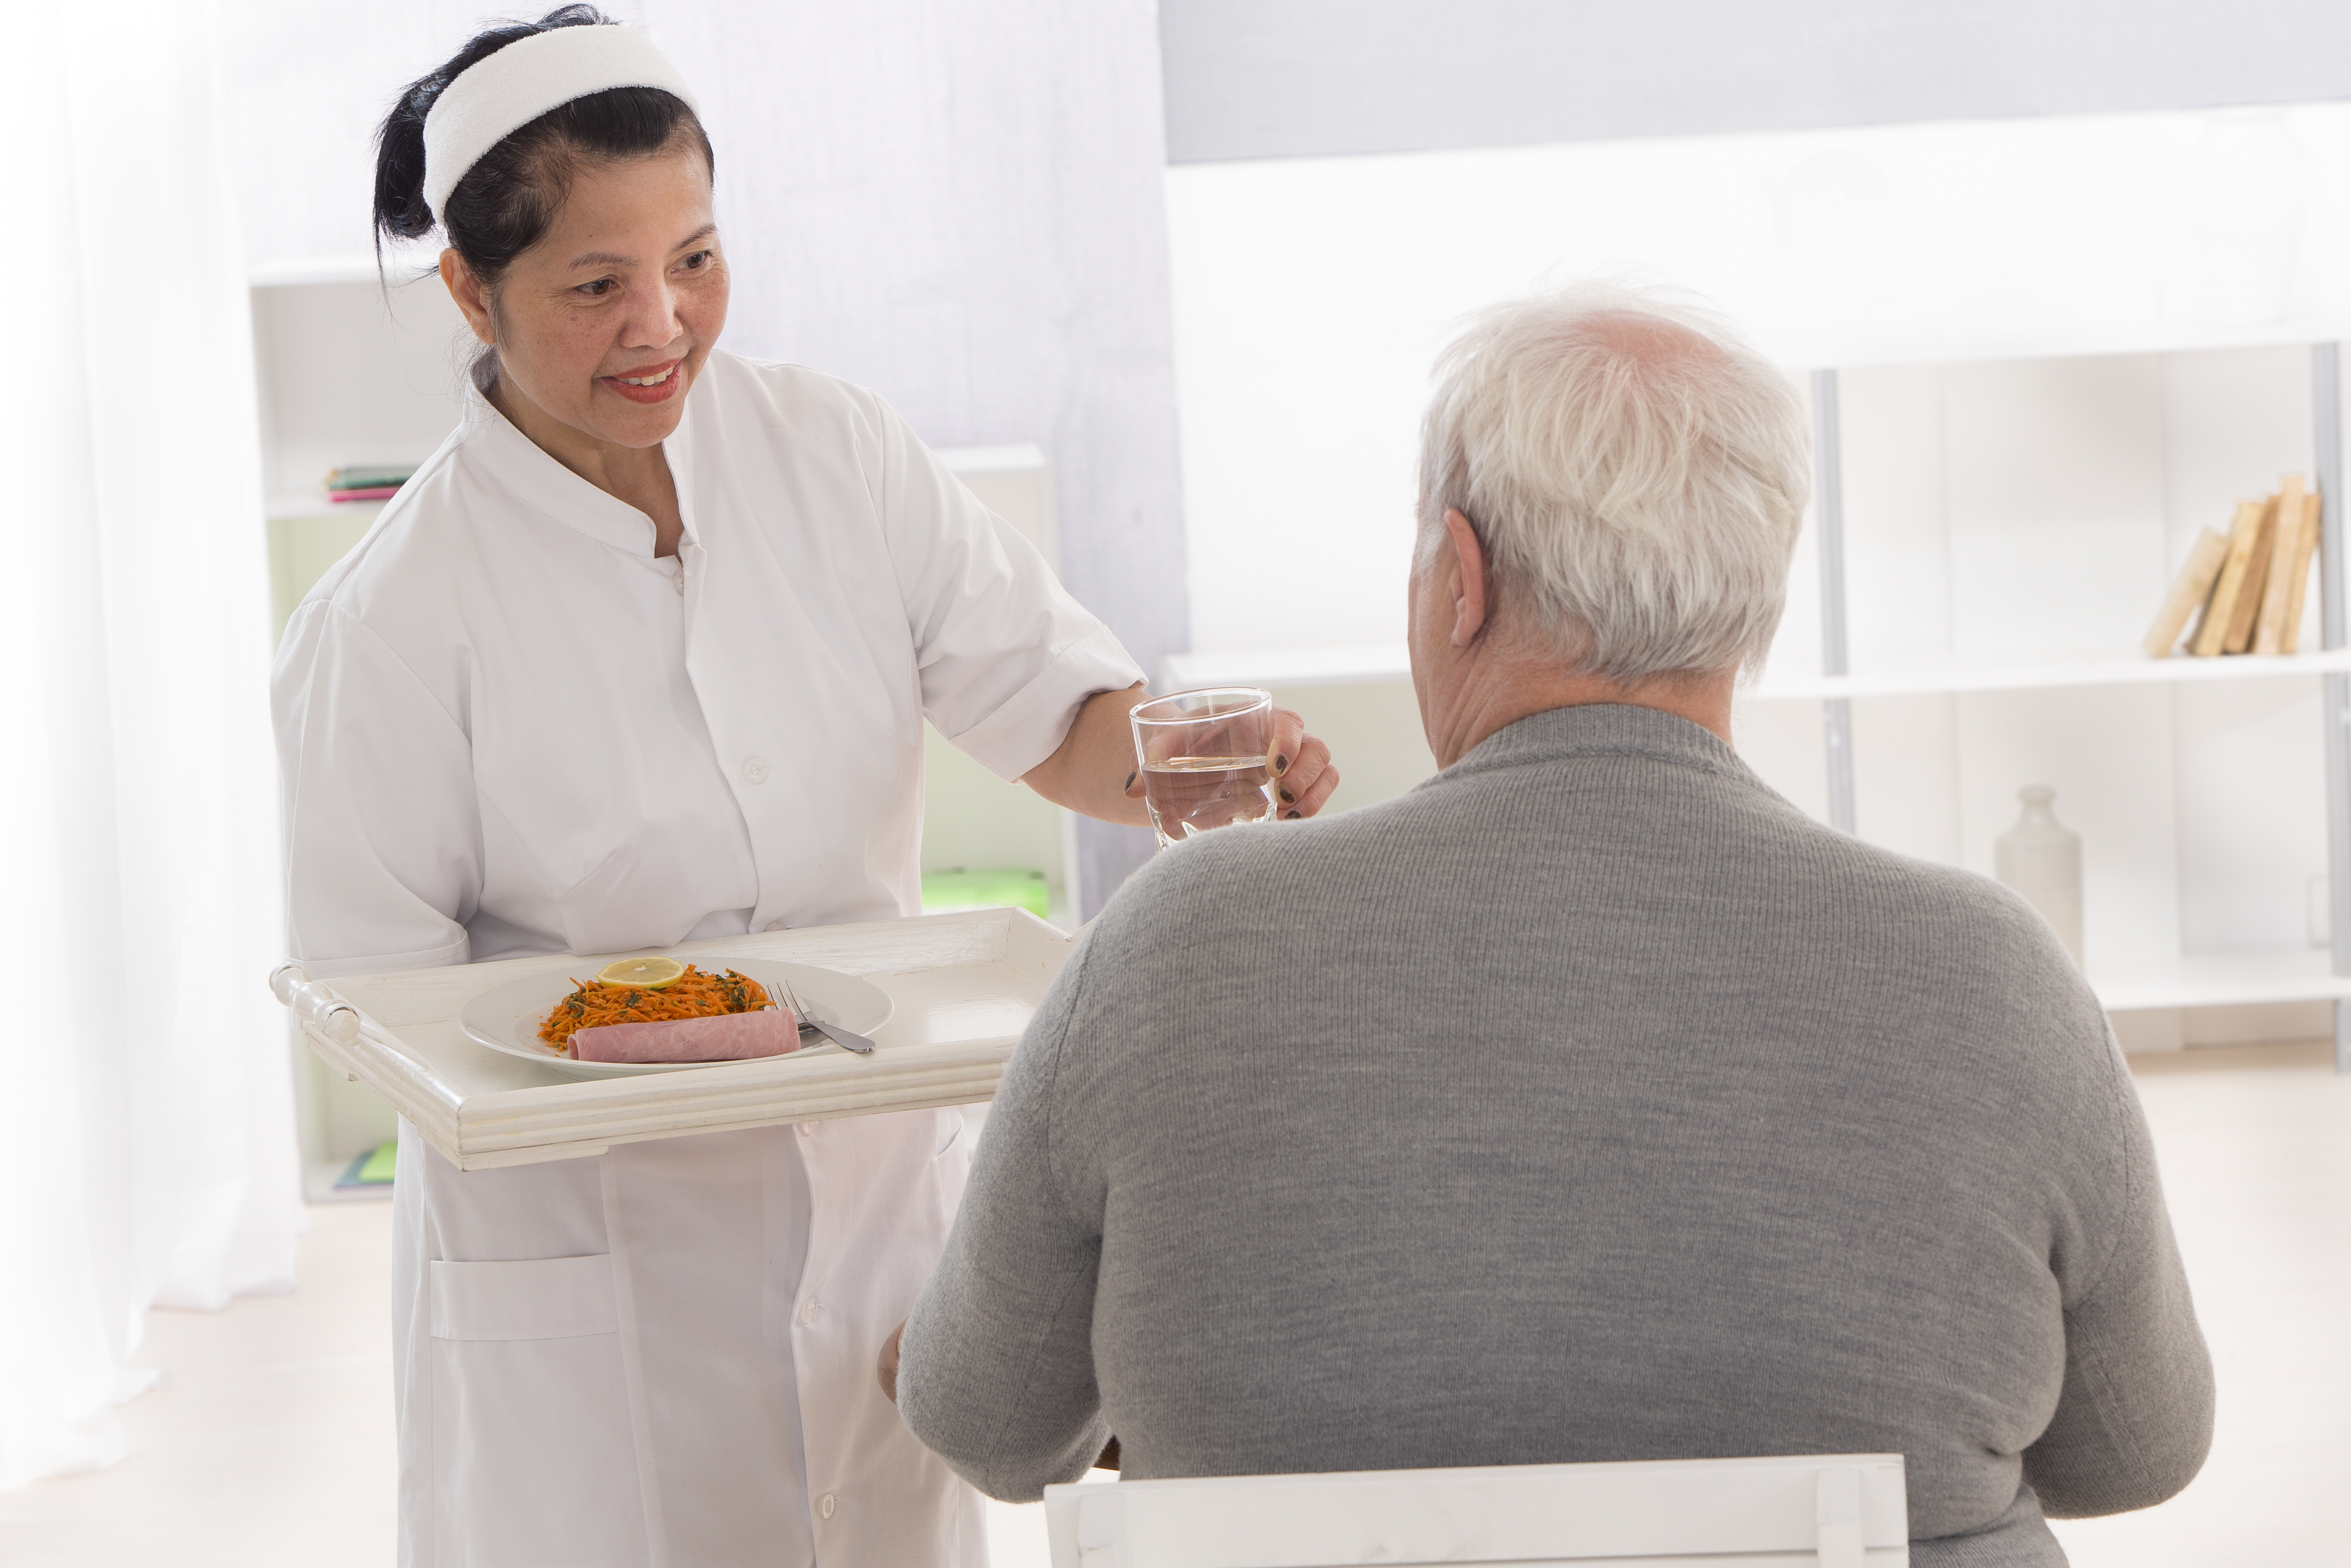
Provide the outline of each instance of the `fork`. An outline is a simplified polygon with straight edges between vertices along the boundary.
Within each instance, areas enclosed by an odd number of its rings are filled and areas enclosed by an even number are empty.
[[[850,1051],[862,1055],[872,1055],[875,1050],[874,1042],[865,1037],[815,1018],[794,992],[788,979],[779,977],[778,981],[787,1005],[791,1010],[802,1030],[814,1030]]]

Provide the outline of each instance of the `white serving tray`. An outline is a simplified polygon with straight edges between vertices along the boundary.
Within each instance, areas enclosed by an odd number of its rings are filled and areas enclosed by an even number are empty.
[[[332,1067],[381,1092],[434,1147],[463,1169],[481,1169],[594,1155],[617,1144],[758,1126],[987,1101],[1026,1024],[1072,947],[1072,937],[1022,910],[987,910],[712,939],[661,950],[706,966],[736,957],[785,959],[862,977],[888,993],[895,1005],[870,1059],[829,1051],[726,1063],[644,1076],[582,1081],[486,1048],[465,1036],[456,1019],[465,1002],[484,990],[542,970],[598,966],[619,955],[559,955],[316,981],[296,1009],[310,1048]],[[326,1008],[340,1000],[357,1009],[360,1027],[347,1041],[332,1030]]]

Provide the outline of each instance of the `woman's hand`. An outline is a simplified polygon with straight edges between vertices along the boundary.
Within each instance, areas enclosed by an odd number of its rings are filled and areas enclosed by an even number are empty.
[[[1277,707],[1273,710],[1275,729],[1272,761],[1278,799],[1277,814],[1281,821],[1297,820],[1316,815],[1336,789],[1341,778],[1325,742],[1307,733],[1302,716],[1293,710]],[[1144,800],[1144,783],[1139,774],[1130,774],[1125,793],[1137,801]]]
[[[1276,708],[1275,768],[1282,821],[1315,816],[1338,787],[1340,778],[1326,743],[1307,732],[1302,716],[1293,710]]]
[[[1052,802],[1102,821],[1148,826],[1142,779],[1136,769],[1129,712],[1151,696],[1141,685],[1121,691],[1097,694],[1085,703],[1057,752],[1024,776],[1022,781]],[[1287,821],[1313,816],[1323,807],[1341,779],[1326,744],[1307,733],[1302,717],[1293,710],[1276,708],[1274,750],[1280,817]]]

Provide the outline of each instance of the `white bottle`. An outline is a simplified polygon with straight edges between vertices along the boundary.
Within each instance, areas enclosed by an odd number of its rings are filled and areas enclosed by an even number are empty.
[[[2078,967],[2083,960],[2083,911],[2081,838],[2059,823],[2051,809],[2054,790],[2038,785],[2019,790],[2024,810],[2016,826],[1995,841],[1995,860],[1997,879],[2022,895],[2048,923]]]

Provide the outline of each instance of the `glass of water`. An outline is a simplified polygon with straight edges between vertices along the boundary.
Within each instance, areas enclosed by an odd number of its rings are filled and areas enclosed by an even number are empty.
[[[1269,691],[1252,687],[1219,687],[1169,695],[1138,706],[1130,713],[1135,748],[1155,831],[1163,848],[1220,826],[1270,820],[1277,814],[1278,800],[1271,754],[1275,737],[1273,698]]]

